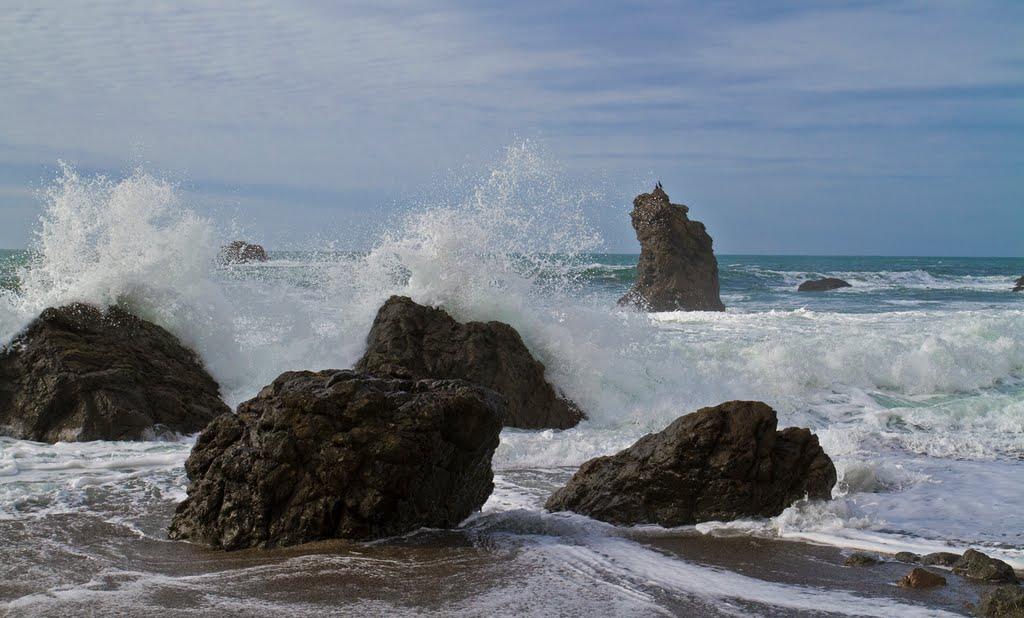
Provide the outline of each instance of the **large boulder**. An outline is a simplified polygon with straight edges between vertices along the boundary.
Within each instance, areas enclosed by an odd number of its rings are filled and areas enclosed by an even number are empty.
[[[706,521],[775,516],[799,498],[829,499],[837,477],[833,463],[820,447],[816,436],[804,428],[788,428],[778,432],[776,412],[764,403],[753,401],[731,401],[681,417],[660,432],[645,436],[632,446],[616,454],[593,459],[583,464],[566,486],[556,491],[545,504],[549,511],[572,511],[617,525],[650,524],[672,527]]]
[[[78,304],[47,309],[0,352],[0,435],[45,442],[105,440],[149,440],[167,433],[191,434],[202,430],[213,418],[230,410],[219,398],[219,388],[195,354],[164,329],[114,306],[104,311],[88,305]]]
[[[506,398],[504,425],[511,427],[530,429],[552,428],[563,429],[574,426],[585,416],[573,403],[559,396],[545,378],[545,366],[531,355],[517,331],[507,324],[495,321],[459,323],[443,310],[417,304],[408,297],[392,296],[380,308],[367,338],[367,350],[355,366],[358,371],[401,378],[464,379],[496,391]]]
[[[1001,560],[992,558],[985,554],[976,550],[968,549],[952,567],[953,572],[965,578],[992,583],[1019,583],[1012,566]]]
[[[977,616],[989,618],[1024,618],[1024,588],[1011,585],[1003,585],[992,589],[984,594],[975,610]]]
[[[226,264],[239,264],[253,262],[265,262],[269,259],[265,250],[261,245],[237,240],[221,248],[218,256],[221,263]]]
[[[689,220],[687,206],[670,203],[669,197],[659,183],[652,192],[638,195],[634,200],[631,220],[641,247],[635,283],[631,290],[620,299],[619,304],[629,304],[648,311],[725,311],[720,297],[718,267],[712,248],[712,239],[707,233],[702,222]]]
[[[286,372],[232,414],[221,415],[202,432],[185,466],[190,483],[187,499],[178,506],[168,533],[172,539],[187,539],[225,549],[284,546],[328,538],[373,539],[403,534],[422,527],[452,528],[483,505],[493,488],[491,462],[501,428],[501,397],[487,389],[458,380],[413,381],[378,378],[349,371]]]
[[[842,279],[828,277],[820,279],[808,280],[801,283],[798,287],[798,292],[814,292],[827,291],[853,286]]]

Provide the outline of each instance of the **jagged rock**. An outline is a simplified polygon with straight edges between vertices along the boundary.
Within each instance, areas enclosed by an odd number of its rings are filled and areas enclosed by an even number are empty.
[[[218,415],[230,410],[219,398],[219,388],[195,354],[164,329],[114,306],[104,312],[90,305],[78,304],[47,309],[0,352],[0,435],[45,442],[107,440],[150,440],[168,433],[192,434],[198,431]]]
[[[638,195],[634,200],[631,220],[641,247],[635,283],[631,290],[619,300],[619,304],[629,304],[648,311],[725,311],[720,297],[717,261],[712,250],[712,239],[707,233],[703,223],[688,219],[688,206],[671,204],[669,198],[659,183],[652,192]]]
[[[221,248],[219,255],[220,262],[224,264],[237,264],[253,262],[265,262],[269,259],[265,250],[261,245],[250,243],[243,241],[234,241],[227,245]]]
[[[821,278],[823,279],[808,280],[801,283],[798,287],[798,292],[810,292],[827,291],[847,287],[853,287],[849,283],[841,279],[835,278]]]
[[[898,585],[902,587],[920,589],[944,586],[947,584],[946,579],[940,575],[919,567],[915,567],[905,576],[899,580]]]
[[[1018,580],[1011,566],[1005,562],[988,556],[983,553],[969,548],[953,566],[953,572],[965,578],[992,583],[1017,583]]]
[[[992,589],[985,593],[975,610],[976,615],[987,618],[1024,618],[1024,589],[1018,586],[1004,585]]]
[[[850,555],[844,562],[844,566],[871,566],[879,563],[881,561],[874,556],[867,554],[858,552]]]
[[[959,554],[950,552],[934,552],[922,556],[921,563],[925,565],[933,565],[951,567],[962,558]]]
[[[778,432],[776,412],[766,404],[754,401],[731,401],[683,416],[659,433],[649,434],[630,447],[614,455],[596,458],[583,464],[566,486],[556,491],[545,504],[549,511],[574,511],[610,523],[624,525],[651,523],[671,527],[712,520],[730,520],[742,517],[767,517],[776,515],[801,498],[828,499],[837,477],[833,463],[820,447],[816,436],[806,429],[791,427]]]
[[[894,555],[895,560],[906,563],[917,563],[921,562],[922,557],[918,554],[910,552],[899,552]]]
[[[383,379],[349,371],[285,372],[252,399],[240,405],[236,414],[221,415],[200,435],[185,467],[190,482],[187,499],[178,506],[168,533],[172,539],[187,539],[225,549],[284,546],[328,538],[373,539],[403,534],[422,527],[453,528],[483,504],[493,489],[491,462],[501,428],[501,399],[495,392],[463,381]]]
[[[443,310],[417,304],[408,297],[392,296],[380,308],[367,338],[367,351],[355,366],[358,371],[403,378],[464,379],[494,390],[506,398],[505,426],[529,429],[549,428],[564,429],[574,426],[586,416],[571,402],[558,396],[544,376],[545,366],[532,356],[516,330],[507,324],[495,321],[459,323]]]
[[[1017,292],[1024,291],[1024,276],[1017,279],[1012,290],[1012,291]]]

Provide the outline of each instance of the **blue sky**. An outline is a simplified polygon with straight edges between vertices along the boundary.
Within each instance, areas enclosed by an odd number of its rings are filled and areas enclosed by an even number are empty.
[[[40,206],[35,194],[64,159],[84,171],[121,175],[136,165],[180,183],[188,203],[220,222],[239,221],[248,234],[272,246],[303,246],[335,238],[342,247],[364,248],[370,239],[362,231],[462,170],[482,170],[508,145],[526,137],[543,145],[573,183],[601,190],[587,210],[613,252],[637,250],[627,214],[631,197],[659,177],[671,195],[707,224],[719,252],[781,252],[1024,256],[1024,2],[877,2],[371,2],[134,3],[85,1],[8,3],[0,20],[0,247],[26,246]]]

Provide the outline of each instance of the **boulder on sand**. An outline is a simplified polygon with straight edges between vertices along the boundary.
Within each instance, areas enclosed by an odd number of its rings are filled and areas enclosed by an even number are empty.
[[[243,241],[237,240],[221,248],[219,255],[220,262],[224,264],[237,264],[253,262],[265,262],[269,259],[265,250],[261,245],[250,243]]]
[[[460,380],[414,381],[378,378],[349,371],[285,372],[253,398],[239,406],[237,413],[217,417],[199,437],[185,465],[190,484],[187,499],[178,506],[168,533],[172,539],[187,539],[225,549],[284,546],[328,538],[373,539],[403,534],[422,527],[454,527],[483,504],[493,489],[491,459],[501,431],[501,397],[492,391]]]
[[[545,504],[548,511],[572,511],[618,525],[651,523],[671,527],[713,520],[731,520],[743,517],[767,517],[776,515],[801,498],[829,499],[837,477],[833,463],[820,447],[816,436],[807,429],[789,428],[777,432],[777,413],[765,403],[754,401],[731,401],[681,417],[660,432],[645,436],[632,446],[616,454],[593,459],[583,464],[566,486],[556,491]]]
[[[152,439],[168,432],[187,434],[198,432],[217,416],[230,410],[219,398],[219,388],[195,354],[164,329],[114,306],[104,312],[83,303],[60,307],[47,309],[0,352],[0,435],[43,442]]]
[[[506,398],[504,426],[531,429],[574,427],[585,416],[573,403],[559,396],[544,377],[545,366],[532,356],[516,330],[507,324],[495,321],[459,323],[443,310],[417,304],[408,297],[392,296],[380,308],[367,338],[367,350],[355,367],[358,371],[401,378],[463,379],[494,390]]]
[[[798,292],[810,292],[827,291],[847,287],[853,287],[849,283],[841,279],[835,278],[821,278],[823,279],[808,280],[801,283],[798,287]]]
[[[981,552],[969,548],[952,567],[953,572],[965,578],[992,583],[1017,583],[1018,579],[1013,569],[1008,563],[991,557]]]
[[[899,586],[908,588],[921,589],[945,586],[947,584],[946,579],[942,576],[923,568],[917,567],[912,569],[909,573],[897,582]]]
[[[702,222],[689,220],[687,206],[670,203],[669,197],[659,183],[652,192],[638,195],[634,200],[631,220],[641,247],[635,283],[631,290],[618,301],[622,305],[630,304],[647,311],[725,311],[720,295],[717,261],[712,250],[712,239],[707,233]]]

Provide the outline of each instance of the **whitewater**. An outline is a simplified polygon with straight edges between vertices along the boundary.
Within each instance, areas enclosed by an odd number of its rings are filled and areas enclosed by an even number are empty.
[[[587,215],[591,193],[571,185],[550,161],[528,146],[517,146],[466,191],[412,205],[366,241],[366,250],[302,249],[272,252],[268,263],[221,266],[215,257],[227,231],[192,211],[173,184],[140,170],[121,178],[83,177],[67,166],[42,196],[40,221],[30,250],[0,252],[0,342],[6,343],[44,308],[79,301],[105,306],[117,303],[171,331],[199,353],[233,408],[285,370],[348,368],[361,356],[376,309],[392,293],[444,308],[459,320],[501,320],[517,328],[558,389],[585,409],[590,419],[567,431],[504,430],[494,460],[496,490],[482,510],[455,531],[425,531],[377,543],[328,542],[283,550],[221,553],[165,539],[171,512],[185,494],[184,462],[194,440],[42,444],[0,437],[0,600],[10,614],[325,615],[519,614],[538,615],[956,615],[964,610],[955,600],[937,605],[842,579],[829,586],[808,577],[796,581],[752,567],[730,553],[773,547],[797,556],[795,570],[857,549],[884,552],[979,549],[1024,569],[1024,297],[1009,290],[1024,270],[1024,259],[779,256],[718,256],[726,313],[636,313],[614,303],[631,284],[636,256],[609,254]],[[839,477],[832,502],[800,502],[774,518],[666,529],[654,527],[617,528],[578,516],[544,513],[542,503],[585,460],[621,449],[694,409],[732,399],[761,399],[779,411],[780,426],[810,426],[836,465]],[[825,294],[797,294],[799,282],[819,275],[844,277],[853,287]]]

